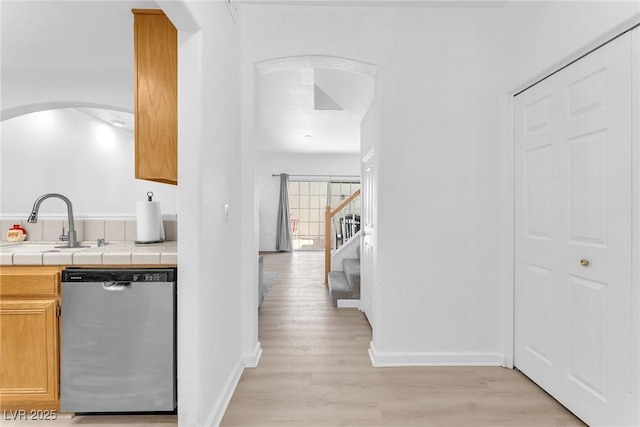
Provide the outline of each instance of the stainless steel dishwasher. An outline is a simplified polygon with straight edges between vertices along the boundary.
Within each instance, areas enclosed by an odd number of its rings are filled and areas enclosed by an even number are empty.
[[[61,411],[83,413],[149,412],[175,411],[176,406],[176,269],[92,269],[70,268],[62,271],[61,356]]]

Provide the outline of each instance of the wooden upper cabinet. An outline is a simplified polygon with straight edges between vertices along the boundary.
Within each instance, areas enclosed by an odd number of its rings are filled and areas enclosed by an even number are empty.
[[[161,10],[153,9],[133,9],[134,19],[134,55],[135,81],[134,88],[135,126],[135,178],[173,184],[177,184],[177,64],[178,57],[177,30]]]

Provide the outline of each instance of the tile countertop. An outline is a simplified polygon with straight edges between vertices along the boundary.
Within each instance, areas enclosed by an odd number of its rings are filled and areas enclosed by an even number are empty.
[[[91,246],[86,248],[64,248],[58,249],[54,247],[65,242],[48,242],[42,241],[15,243],[3,241],[0,247],[0,265],[140,265],[177,265],[177,241],[167,241],[155,244],[136,245],[133,241],[109,242],[104,246],[97,247],[96,242],[80,242],[81,244]]]

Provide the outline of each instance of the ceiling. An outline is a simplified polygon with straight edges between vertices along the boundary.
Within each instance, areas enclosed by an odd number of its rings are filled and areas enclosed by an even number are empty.
[[[30,112],[44,109],[76,107],[90,116],[108,122],[116,115],[127,122],[126,127],[131,128],[133,104],[133,23],[132,8],[159,8],[152,0],[17,1],[3,0],[0,4],[1,27],[2,103],[2,120]],[[265,71],[260,75],[257,94],[258,118],[258,146],[260,150],[278,152],[331,153],[358,152],[360,123],[373,97],[373,74],[356,69],[342,69],[329,62],[298,61],[285,67]]]
[[[259,75],[257,96],[258,114],[258,145],[262,151],[283,152],[326,153],[356,153],[360,151],[360,124],[373,98],[374,92],[373,74],[352,71],[336,65],[338,58],[322,57],[299,57],[299,61],[284,60],[289,62],[289,68],[264,71]]]
[[[158,7],[154,1],[101,1],[95,0],[73,1],[28,1],[2,0],[1,8],[2,16],[2,67],[25,68],[30,67],[51,69],[57,68],[85,67],[90,68],[103,67],[110,68],[119,66],[123,62],[132,60],[133,39],[132,35],[133,21],[131,9],[135,7]]]

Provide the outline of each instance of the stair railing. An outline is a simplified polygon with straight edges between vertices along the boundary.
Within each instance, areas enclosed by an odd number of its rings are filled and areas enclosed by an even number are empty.
[[[359,188],[349,197],[332,211],[330,206],[326,206],[325,211],[325,284],[328,284],[328,276],[331,269],[331,257],[332,235],[332,228],[333,218],[352,202],[360,195],[361,191]]]

